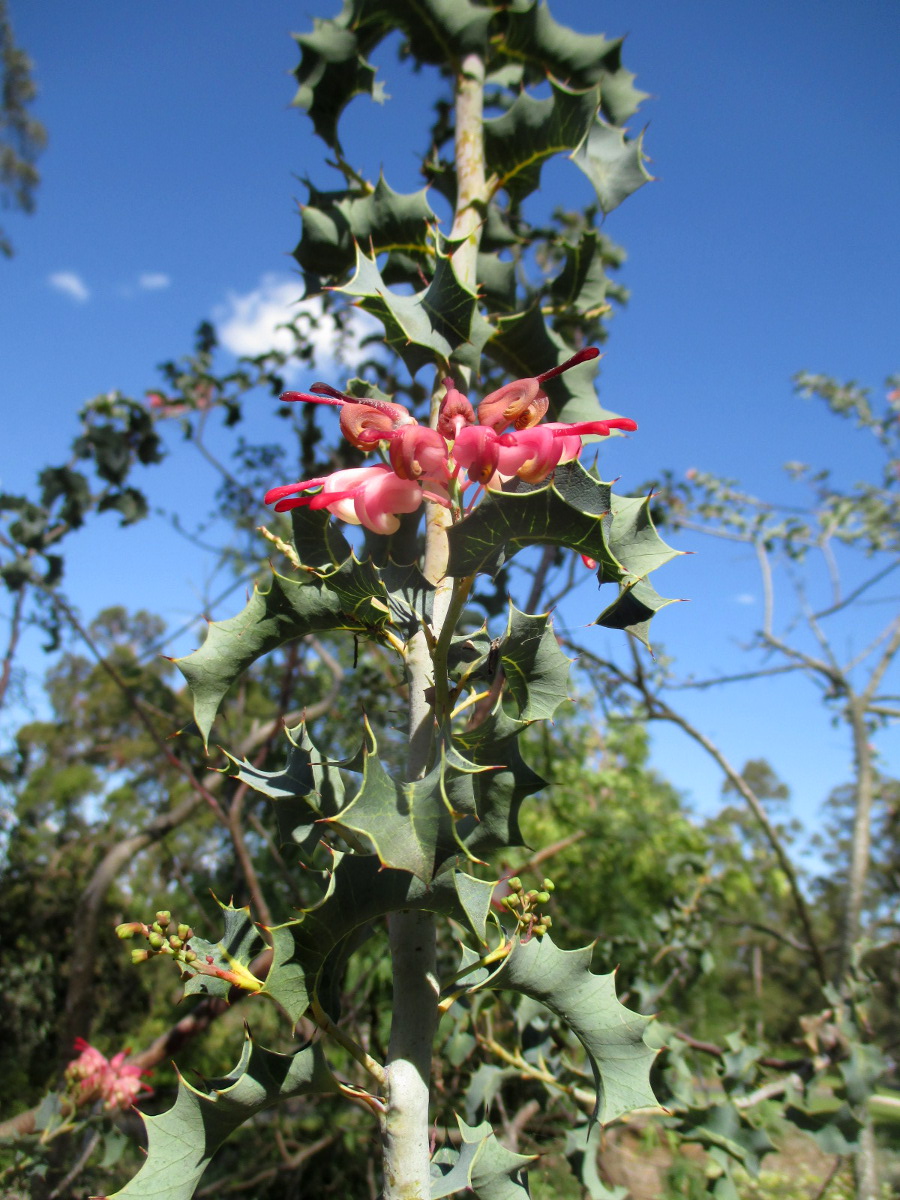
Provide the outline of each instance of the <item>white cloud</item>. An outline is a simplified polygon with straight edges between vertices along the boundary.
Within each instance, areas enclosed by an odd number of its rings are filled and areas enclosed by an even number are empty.
[[[171,279],[167,274],[160,272],[148,272],[140,275],[138,281],[138,285],[142,290],[149,291],[165,289],[169,287],[171,283]]]
[[[48,279],[49,286],[79,303],[84,303],[90,298],[90,292],[80,276],[73,272],[62,271],[51,274]]]
[[[381,326],[361,310],[354,310],[347,325],[348,333],[343,340],[338,337],[330,318],[322,316],[322,304],[320,298],[302,299],[302,285],[299,280],[268,274],[261,279],[258,287],[245,294],[230,292],[225,303],[213,310],[213,317],[221,343],[234,354],[253,357],[274,349],[289,353],[295,348],[295,336],[283,325],[306,313],[309,319],[298,326],[313,344],[317,364],[339,360],[351,367],[363,357],[359,347],[359,338]]]
[[[734,601],[739,604],[745,606],[751,606],[756,604],[756,598],[754,595],[747,593],[742,593],[734,596]]]

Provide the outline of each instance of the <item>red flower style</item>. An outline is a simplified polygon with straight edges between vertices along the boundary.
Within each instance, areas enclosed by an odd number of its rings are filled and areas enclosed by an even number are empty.
[[[404,406],[383,400],[352,397],[320,382],[312,385],[310,393],[284,393],[282,400],[322,403],[340,407],[341,430],[350,442],[365,451],[384,446],[390,463],[340,470],[331,475],[273,488],[264,497],[280,513],[303,505],[315,510],[325,508],[338,518],[386,535],[399,529],[398,514],[414,512],[426,498],[448,507],[460,504],[460,494],[473,484],[498,487],[514,475],[530,483],[542,483],[558,465],[578,458],[586,435],[608,437],[612,430],[635,431],[638,425],[628,417],[577,423],[552,422],[539,424],[550,404],[542,384],[573,366],[597,357],[600,351],[590,346],[560,365],[536,377],[514,381],[483,398],[476,411],[450,378],[444,378],[445,396],[440,406],[436,430],[419,424]],[[515,429],[503,433],[511,423]]]

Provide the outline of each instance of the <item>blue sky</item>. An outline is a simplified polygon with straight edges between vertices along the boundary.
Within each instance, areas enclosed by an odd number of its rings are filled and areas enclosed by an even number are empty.
[[[629,251],[623,277],[633,301],[614,321],[599,384],[605,406],[638,419],[640,433],[606,450],[602,465],[629,490],[667,466],[677,473],[694,467],[740,478],[749,490],[783,500],[789,495],[779,464],[792,459],[828,465],[846,482],[870,471],[872,460],[836,419],[792,397],[789,378],[802,368],[859,380],[875,389],[899,366],[900,162],[894,140],[900,117],[900,9],[893,0],[806,3],[612,0],[602,5],[555,0],[554,16],[584,31],[628,35],[624,60],[650,95],[632,129],[648,125],[645,144],[657,179],[609,216],[605,229]],[[0,264],[0,324],[4,364],[0,396],[6,425],[0,487],[24,491],[44,464],[61,460],[73,432],[73,413],[90,396],[114,387],[138,396],[157,382],[156,363],[187,351],[201,317],[224,322],[233,349],[255,346],[266,317],[301,294],[290,251],[299,238],[300,177],[335,185],[304,114],[290,107],[297,51],[289,35],[337,9],[204,0],[116,6],[105,0],[11,0],[16,36],[35,60],[40,96],[35,112],[49,127],[36,215],[2,214],[17,256]],[[848,748],[815,707],[810,687],[799,680],[689,696],[690,715],[737,760],[766,755],[794,788],[799,811],[810,819],[825,791],[845,777]],[[692,599],[661,614],[658,636],[686,670],[700,676],[746,663],[738,648],[759,622],[760,596],[753,562],[743,550],[683,537],[679,544],[699,552],[668,567],[660,590]],[[119,536],[111,519],[69,543],[68,592],[87,615],[103,603],[147,604],[177,626],[202,606],[205,567],[158,526]],[[360,99],[348,111],[347,157],[402,191],[419,187],[417,156],[428,117],[421,87],[385,53],[376,55],[391,98],[381,110]],[[672,730],[656,737],[656,762],[706,810],[716,802],[718,773]],[[190,508],[205,484],[195,465],[176,452],[166,467],[145,477],[156,504]],[[588,184],[562,161],[546,170],[541,206],[589,201]],[[273,429],[269,401],[260,398],[255,427]],[[29,646],[27,664],[38,671],[41,657]]]

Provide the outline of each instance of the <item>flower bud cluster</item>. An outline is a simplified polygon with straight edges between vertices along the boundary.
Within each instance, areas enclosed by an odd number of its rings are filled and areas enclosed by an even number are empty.
[[[169,910],[160,910],[155,915],[154,921],[149,925],[138,921],[123,923],[116,927],[116,934],[120,939],[129,940],[140,934],[146,940],[149,948],[132,949],[131,956],[132,963],[139,964],[157,955],[169,955],[186,967],[193,967],[199,956],[190,948],[190,940],[193,936],[193,930],[186,924],[173,922]]]
[[[98,1049],[81,1038],[76,1038],[73,1048],[80,1053],[64,1069],[68,1097],[76,1107],[82,1107],[100,1100],[107,1111],[120,1111],[132,1106],[141,1091],[153,1091],[141,1081],[141,1077],[150,1073],[125,1061],[129,1051],[121,1051],[108,1060]]]
[[[539,913],[539,909],[550,901],[551,893],[556,889],[553,881],[548,878],[542,880],[541,890],[531,889],[526,891],[519,876],[514,876],[505,881],[510,892],[499,902],[516,920],[519,934],[523,940],[527,940],[532,936],[541,936],[548,932],[553,923],[551,915]]]
[[[562,364],[536,377],[513,381],[483,398],[476,411],[449,376],[443,380],[445,395],[438,414],[436,430],[418,423],[404,406],[381,400],[351,397],[323,383],[313,383],[310,393],[285,392],[281,399],[339,406],[341,431],[352,445],[367,452],[380,447],[388,462],[337,471],[331,474],[269,489],[264,499],[280,513],[299,507],[325,509],[338,518],[380,534],[391,534],[399,528],[399,515],[415,511],[427,499],[459,513],[462,509],[461,496],[470,486],[499,488],[514,475],[529,483],[542,483],[558,465],[579,457],[585,435],[608,436],[613,429],[632,431],[638,426],[629,418],[577,423],[552,422],[541,424],[550,404],[542,384],[571,367],[599,356],[598,348],[587,347]]]

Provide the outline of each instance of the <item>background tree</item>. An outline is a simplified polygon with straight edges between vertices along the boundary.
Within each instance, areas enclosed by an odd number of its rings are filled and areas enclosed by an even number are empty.
[[[27,55],[15,42],[6,0],[0,1],[0,207],[30,213],[34,209],[36,189],[40,178],[35,162],[46,142],[46,132],[42,124],[30,114],[29,108],[37,93],[32,73],[32,65]],[[8,257],[13,253],[12,244],[0,229],[0,253]]]

